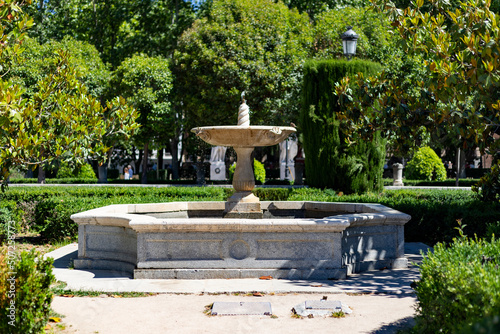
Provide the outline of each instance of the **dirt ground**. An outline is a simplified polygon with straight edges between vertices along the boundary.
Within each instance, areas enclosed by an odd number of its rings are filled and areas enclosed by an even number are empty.
[[[98,297],[55,297],[52,303],[53,310],[64,316],[62,324],[65,329],[56,333],[99,333],[103,334],[146,333],[260,333],[394,333],[413,324],[416,298],[411,294],[347,294],[343,293],[327,295],[328,300],[339,300],[350,307],[353,313],[342,318],[325,317],[305,318],[294,317],[291,310],[295,306],[308,300],[318,300],[323,298],[324,294],[289,293],[287,294],[268,294],[261,297],[242,295],[229,295],[160,294],[148,297],[126,298],[115,298],[105,295]],[[271,302],[273,316],[250,316],[246,315],[230,316],[209,316],[204,313],[206,306],[216,302]]]

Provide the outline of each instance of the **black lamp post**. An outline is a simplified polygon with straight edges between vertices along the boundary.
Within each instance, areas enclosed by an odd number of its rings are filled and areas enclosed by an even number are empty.
[[[356,53],[357,40],[359,36],[353,31],[351,26],[347,27],[348,30],[341,35],[343,46],[343,51],[348,60],[350,60],[352,56],[354,56]]]

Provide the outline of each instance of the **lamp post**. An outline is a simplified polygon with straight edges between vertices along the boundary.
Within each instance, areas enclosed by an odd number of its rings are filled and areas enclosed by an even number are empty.
[[[359,36],[353,31],[351,26],[349,26],[348,25],[346,33],[345,31],[341,36],[343,45],[343,51],[348,60],[350,60],[356,53],[357,40]]]

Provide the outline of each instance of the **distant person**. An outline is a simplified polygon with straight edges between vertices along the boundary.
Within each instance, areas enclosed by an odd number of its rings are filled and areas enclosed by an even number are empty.
[[[125,167],[124,170],[124,178],[125,180],[129,180],[130,178],[129,170],[128,167]]]
[[[133,179],[133,177],[134,173],[132,168],[131,165],[126,166],[128,167],[129,179]]]

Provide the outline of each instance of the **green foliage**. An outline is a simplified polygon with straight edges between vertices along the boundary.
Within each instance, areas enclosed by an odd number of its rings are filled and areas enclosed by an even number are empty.
[[[312,41],[312,29],[307,16],[291,10],[281,3],[265,0],[223,0],[214,2],[206,18],[199,19],[180,37],[175,57],[174,70],[176,75],[177,95],[187,113],[188,127],[200,126],[200,119],[206,125],[236,124],[238,107],[241,92],[246,91],[247,103],[250,107],[252,124],[266,124],[285,125],[297,119],[299,108],[298,103],[302,79],[301,65],[308,56]]]
[[[7,97],[16,99],[17,110],[12,110],[8,107],[0,110],[5,112],[5,116],[0,118],[0,123],[2,127],[0,131],[0,180],[6,182],[10,169],[15,166],[26,165],[34,166],[48,164],[56,160],[70,161],[76,165],[80,165],[85,157],[94,155],[102,162],[105,157],[110,139],[120,136],[127,137],[137,126],[135,120],[137,116],[137,112],[126,104],[122,98],[117,98],[107,103],[105,108],[96,98],[90,96],[85,86],[79,81],[77,72],[69,60],[69,54],[60,50],[58,57],[47,60],[53,72],[49,75],[44,76],[37,84],[37,89],[31,99],[27,100],[21,98],[22,91],[17,85],[15,96]],[[0,85],[10,83],[0,82]]]
[[[254,177],[257,185],[258,184],[263,184],[265,183],[266,175],[265,169],[263,164],[255,159],[254,158],[254,163],[253,167]],[[229,167],[228,178],[229,182],[232,182],[233,178],[236,168],[236,162]]]
[[[408,163],[406,167],[406,177],[417,180],[425,180],[432,181],[430,180],[444,181],[446,178],[446,170],[443,163],[432,148],[428,147],[422,147],[417,151],[413,157]]]
[[[489,224],[496,224],[500,215],[500,204],[481,202],[471,191],[459,190],[438,190],[418,189],[390,190],[379,193],[369,193],[357,195],[342,195],[330,189],[304,188],[255,188],[254,192],[261,200],[312,201],[379,203],[411,215],[412,219],[405,225],[405,240],[409,242],[424,242],[431,245],[443,241],[448,242],[457,236],[456,223],[458,218],[468,223],[465,230],[468,235],[486,236]],[[0,207],[5,203],[11,213],[15,211],[16,221],[21,221],[23,226],[33,226],[32,232],[42,231],[47,238],[61,239],[66,236],[76,237],[77,226],[70,219],[71,214],[112,204],[155,203],[177,201],[225,201],[232,193],[232,189],[215,187],[164,187],[160,188],[124,187],[52,187],[48,185],[43,187],[11,187],[8,192],[0,193]],[[35,214],[29,214],[29,207],[34,207]],[[45,227],[46,223],[52,227]]]
[[[478,195],[483,201],[496,202],[500,202],[500,158],[497,156],[496,160],[492,166],[490,172],[482,177],[477,185],[472,188]]]
[[[415,290],[418,298],[417,313],[417,329],[422,332],[429,333],[453,333],[465,327],[470,326],[486,317],[500,314],[500,281],[498,277],[498,267],[500,263],[500,240],[493,239],[489,242],[481,239],[470,239],[461,237],[455,239],[451,245],[447,246],[440,243],[435,246],[433,253],[429,253],[424,258],[420,267],[420,272],[422,277]]]
[[[264,184],[265,183],[266,175],[265,169],[263,164],[255,159],[254,160],[254,165],[253,167],[256,184],[258,181],[260,184]]]
[[[373,191],[380,191],[383,185],[382,180],[383,165],[385,156],[385,142],[378,133],[370,141],[357,138],[350,142],[345,130],[350,126],[350,120],[339,118],[338,98],[333,93],[336,83],[346,76],[361,72],[372,74],[380,70],[380,65],[372,62],[356,60],[358,61],[308,61],[304,67],[304,73],[303,103],[300,123],[303,134],[303,147],[307,157],[305,164],[308,185],[315,187],[336,189],[347,193]]]
[[[161,57],[151,57],[141,54],[137,54],[123,61],[113,74],[113,78],[111,84],[113,95],[123,95],[130,104],[134,106],[139,112],[139,116],[138,121],[141,126],[134,138],[138,143],[142,144],[155,138],[161,142],[170,136],[172,132],[172,120],[174,116],[171,112],[170,104],[170,92],[172,88],[172,75],[169,69],[169,61]]]
[[[2,321],[0,321],[0,331],[3,333],[21,334],[32,333],[41,333],[48,321],[51,303],[53,294],[50,289],[50,286],[55,280],[52,270],[53,259],[44,259],[42,255],[34,251],[28,252],[23,251],[18,258],[13,257],[13,252],[6,252],[7,248],[2,248],[0,256],[0,314]]]
[[[495,334],[500,332],[500,315],[492,315],[483,318],[483,319],[468,327],[466,327],[459,332],[459,334],[475,334],[479,333],[486,334]]]
[[[382,13],[377,13],[366,8],[356,8],[348,6],[341,9],[333,9],[325,11],[317,16],[314,28],[314,43],[312,52],[312,56],[316,59],[340,59],[344,58],[342,45],[340,37],[347,29],[347,24],[351,24],[354,30],[359,36],[357,44],[356,58],[370,60],[384,63],[391,58],[398,57],[396,45],[397,39],[390,33],[389,26],[389,21],[386,15]]]
[[[421,127],[426,127],[433,138],[451,137],[458,141],[455,145],[465,148],[480,147],[483,151],[488,149],[494,153],[500,145],[500,141],[493,140],[493,135],[500,123],[500,74],[500,33],[499,17],[489,10],[490,1],[451,2],[438,0],[422,1],[412,1],[407,9],[401,10],[388,0],[373,1],[375,9],[389,17],[394,31],[401,39],[402,50],[411,58],[418,59],[424,65],[423,74],[412,78],[409,86],[404,76],[395,76],[385,72],[376,79],[359,78],[353,82],[343,81],[336,90],[346,108],[346,117],[351,118],[361,111],[361,117],[353,118],[358,120],[351,128],[351,134],[357,135],[362,131],[369,134],[371,129],[365,126],[371,125],[376,129],[385,129],[393,134],[401,151],[408,151],[412,145],[418,145],[417,139]]]
[[[62,162],[57,173],[56,178],[72,178],[91,179],[95,179],[97,178],[93,169],[90,164],[86,163],[76,168],[72,167],[68,163]]]
[[[163,0],[147,1],[125,0],[94,0],[90,2],[86,0],[66,0],[62,1],[35,2],[29,8],[29,13],[35,20],[36,24],[34,28],[30,30],[30,34],[40,42],[45,43],[50,40],[62,40],[67,36],[71,36],[78,40],[92,43],[100,54],[105,63],[109,63],[115,68],[125,59],[138,52],[142,52],[152,56],[160,55],[166,57],[172,54],[180,34],[192,24],[195,14],[191,1]]]
[[[61,41],[57,41],[51,40],[44,44],[39,44],[36,40],[28,38],[23,43],[24,50],[20,58],[8,75],[15,82],[23,86],[26,90],[24,94],[25,97],[31,97],[38,89],[37,82],[50,75],[54,72],[52,59],[57,58],[57,52],[62,50],[67,52],[72,56],[68,58],[69,63],[77,70],[77,78],[88,88],[88,94],[96,98],[102,98],[110,78],[110,72],[104,64],[94,46],[86,42],[77,41],[68,36]]]

